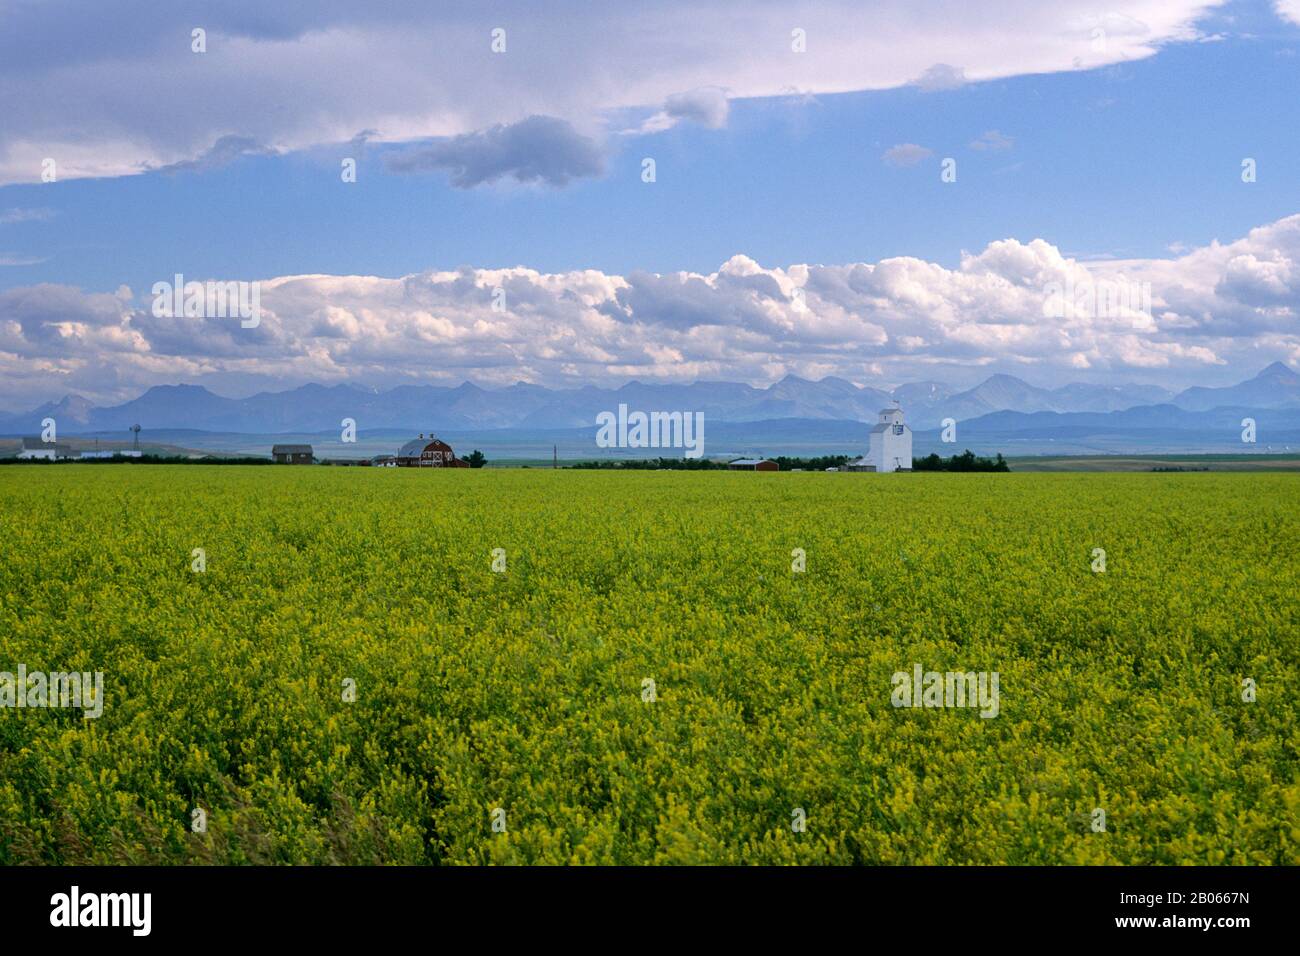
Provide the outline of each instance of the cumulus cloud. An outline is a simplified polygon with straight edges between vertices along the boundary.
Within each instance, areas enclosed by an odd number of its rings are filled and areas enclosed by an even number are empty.
[[[387,156],[385,165],[394,172],[449,171],[451,184],[459,188],[467,188],[508,178],[524,183],[539,182],[558,187],[567,185],[572,179],[599,176],[604,170],[603,155],[595,141],[581,134],[568,122],[553,117],[531,116],[517,123],[496,126],[486,130],[444,139],[427,146]]]
[[[797,0],[779,5],[730,0],[705,5],[679,0],[657,4],[652,19],[616,4],[583,6],[582,15],[558,18],[548,6],[516,0],[496,4],[488,21],[477,4],[437,4],[408,0],[381,4],[232,2],[105,5],[99,0],[51,0],[41,4],[5,4],[0,43],[0,183],[40,181],[43,159],[56,159],[60,179],[133,174],[199,160],[226,136],[279,151],[346,142],[360,130],[375,130],[374,141],[396,143],[465,135],[539,116],[556,117],[589,134],[628,110],[637,119],[657,114],[712,125],[724,122],[726,97],[682,92],[725,89],[731,98],[778,97],[795,87],[809,95],[896,88],[914,82],[926,90],[1011,76],[1100,67],[1150,57],[1166,44],[1198,39],[1197,19],[1221,0],[1108,0],[1104,44],[1095,42],[1096,4],[1090,0],[1009,0],[979,5],[899,0]],[[810,53],[794,56],[787,41],[794,23],[807,32]],[[196,24],[207,30],[207,53],[192,53],[189,33]],[[491,27],[507,29],[507,53],[491,53]]]
[[[1294,24],[1300,25],[1300,0],[1275,0],[1275,9],[1279,17]]]
[[[884,152],[882,159],[886,164],[897,167],[910,167],[916,165],[933,154],[932,150],[916,144],[906,143],[893,146]]]
[[[669,96],[660,110],[647,118],[637,127],[625,130],[623,134],[640,134],[661,132],[673,128],[684,120],[712,129],[724,128],[728,119],[730,107],[726,91],[719,87],[702,87]]]
[[[1051,379],[1080,372],[1141,372],[1171,385],[1187,382],[1198,368],[1227,364],[1247,375],[1275,358],[1300,363],[1300,214],[1257,228],[1238,240],[1195,248],[1176,258],[1080,262],[1044,239],[994,241],[953,268],[907,256],[877,262],[769,267],[737,254],[712,273],[543,273],[523,267],[422,273],[399,278],[311,275],[261,281],[262,324],[244,330],[237,319],[158,317],[126,288],[95,294],[60,285],[39,285],[0,292],[0,404],[15,409],[74,390],[95,399],[127,399],[149,385],[182,380],[290,385],[312,380],[388,386],[404,382],[509,384],[522,379],[548,385],[621,384],[632,378],[648,381],[730,380],[764,384],[788,372],[815,377],[833,374],[868,385],[887,367],[895,380],[934,378],[943,367],[1001,368]]]
[[[219,137],[209,148],[193,159],[176,162],[159,167],[157,171],[168,173],[191,172],[202,172],[227,166],[243,156],[258,156],[275,155],[277,151],[263,145],[248,137],[232,135]]]
[[[645,121],[637,132],[656,132],[671,128],[681,121],[685,120],[713,129],[720,129],[726,125],[729,114],[729,104],[726,91],[718,87],[702,87],[697,89],[674,94],[668,97],[662,109]]]
[[[725,91],[716,87],[705,87],[669,96],[665,104],[664,112],[675,119],[685,119],[710,128],[720,128],[726,124],[729,108]]]
[[[934,92],[955,89],[966,84],[967,78],[963,68],[941,63],[928,67],[919,77],[914,80],[914,85],[926,92]]]

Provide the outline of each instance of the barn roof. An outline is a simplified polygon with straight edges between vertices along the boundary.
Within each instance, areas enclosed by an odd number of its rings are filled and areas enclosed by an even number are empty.
[[[730,462],[729,464],[734,465],[743,465],[747,466],[760,464],[761,463],[769,462],[771,460],[765,459],[738,459]]]
[[[274,444],[272,450],[272,455],[285,454],[312,454],[313,450],[312,445],[308,444]]]
[[[398,458],[409,457],[419,457],[428,445],[437,439],[429,438],[417,438],[409,441],[402,445],[397,454]]]

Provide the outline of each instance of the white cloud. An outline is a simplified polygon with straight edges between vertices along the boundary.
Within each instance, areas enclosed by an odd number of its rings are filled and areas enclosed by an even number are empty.
[[[720,128],[725,125],[728,117],[729,107],[725,91],[717,87],[704,87],[672,95],[667,98],[663,111],[674,119],[691,121],[710,128]]]
[[[244,156],[260,156],[275,155],[277,151],[262,145],[248,137],[229,135],[219,138],[208,148],[193,159],[180,161],[159,167],[158,171],[171,173],[193,171],[204,171],[224,167]]]
[[[1282,18],[1289,21],[1294,24],[1300,25],[1300,0],[1275,0],[1275,8],[1278,15]]]
[[[711,129],[720,129],[726,125],[729,114],[729,104],[726,91],[718,87],[703,87],[697,89],[670,95],[659,112],[646,119],[638,129],[626,131],[632,133],[649,133],[662,131],[673,127],[683,120],[690,121]]]
[[[580,15],[557,17],[553,8],[521,0],[495,5],[489,19],[477,5],[430,4],[413,0],[373,5],[340,2],[106,5],[98,0],[53,0],[40,4],[8,4],[0,45],[0,183],[39,181],[44,158],[56,160],[59,179],[129,174],[200,159],[225,139],[227,157],[232,142],[278,152],[346,141],[367,129],[376,141],[399,142],[467,134],[539,115],[563,119],[584,135],[597,136],[617,111],[632,110],[714,124],[724,123],[726,99],[896,88],[916,81],[929,89],[1010,76],[1092,68],[1148,57],[1165,44],[1197,39],[1196,19],[1220,0],[1109,0],[1104,43],[1095,42],[1096,5],[1089,0],[1012,0],[980,5],[919,4],[914,0],[805,0],[778,4],[731,0],[708,4],[671,0],[643,12],[621,5],[586,5]],[[207,53],[191,53],[190,30],[200,24],[207,30]],[[492,53],[490,30],[499,25],[508,31],[506,53]],[[792,53],[789,36],[795,25],[807,31],[807,53]],[[707,103],[683,91],[724,90]]]
[[[983,133],[969,144],[970,148],[980,151],[997,151],[1013,148],[1014,140],[996,130],[990,130]]]
[[[926,92],[934,92],[955,89],[965,85],[967,79],[963,68],[941,63],[928,67],[914,82],[917,87]]]
[[[268,386],[347,381],[384,386],[410,382],[508,384],[521,379],[550,385],[621,384],[629,379],[672,381],[719,379],[763,383],[788,372],[866,381],[887,366],[895,378],[933,378],[944,365],[1038,369],[1046,379],[1065,374],[1145,371],[1166,382],[1186,381],[1197,368],[1228,363],[1246,375],[1277,358],[1300,362],[1300,214],[1257,228],[1236,241],[1196,248],[1177,258],[1079,262],[1044,240],[998,240],[953,268],[907,256],[866,263],[769,268],[738,254],[711,273],[609,275],[592,269],[552,275],[521,267],[425,273],[398,278],[310,275],[261,281],[262,322],[257,329],[242,329],[237,319],[158,318],[125,287],[110,295],[45,284],[0,292],[0,403],[15,409],[74,390],[96,399],[132,397],[148,385],[180,381],[256,381]],[[1149,288],[1150,310],[1141,309],[1141,298],[1102,309],[1073,297],[1049,309],[1057,289]],[[495,289],[504,290],[504,311],[493,307]]]
[[[917,144],[906,143],[893,146],[884,152],[882,159],[886,164],[897,167],[910,167],[916,165],[925,159],[933,155],[933,151]]]
[[[385,161],[389,169],[399,172],[414,172],[444,169],[451,171],[451,183],[461,189],[509,178],[522,183],[539,182],[558,187],[566,185],[571,179],[598,176],[604,169],[603,155],[594,140],[579,133],[568,122],[551,117],[531,116],[517,123],[494,126],[486,130],[442,139],[423,147],[389,155]]]

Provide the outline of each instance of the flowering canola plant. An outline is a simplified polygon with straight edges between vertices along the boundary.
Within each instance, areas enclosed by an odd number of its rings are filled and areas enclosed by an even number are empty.
[[[1300,862],[1300,652],[1300,476],[1281,474],[789,474],[68,465],[0,468],[0,671],[103,673],[102,713],[61,706],[0,706],[0,864],[166,863],[1293,864]],[[914,673],[995,674],[996,707],[901,706],[894,688]]]

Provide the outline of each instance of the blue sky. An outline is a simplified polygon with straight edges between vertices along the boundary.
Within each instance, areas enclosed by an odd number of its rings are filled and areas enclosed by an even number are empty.
[[[947,264],[997,238],[1045,238],[1074,255],[1164,256],[1174,242],[1190,246],[1237,238],[1252,227],[1300,210],[1300,153],[1294,116],[1300,97],[1300,27],[1284,25],[1259,5],[1235,4],[1232,9],[1269,32],[1256,36],[1174,46],[1147,60],[1093,71],[1021,77],[929,93],[914,89],[736,101],[725,130],[683,125],[658,134],[618,137],[606,175],[561,189],[513,184],[467,190],[450,187],[445,174],[409,175],[386,172],[377,145],[360,152],[357,183],[341,182],[338,162],[356,151],[345,145],[274,157],[246,157],[218,169],[0,188],[0,208],[43,207],[56,211],[53,219],[4,226],[4,252],[45,261],[0,271],[3,286],[66,281],[94,289],[146,288],[162,274],[265,276],[328,272],[398,276],[423,270],[524,265],[548,272],[581,269],[709,272],[740,251],[767,265],[866,261],[907,254]],[[902,142],[923,145],[935,154],[914,168],[893,168],[881,161],[885,149]],[[990,129],[1012,139],[1010,148],[980,152],[968,145]],[[1257,182],[1242,184],[1239,163],[1247,155],[1260,163]],[[957,182],[940,183],[939,162],[957,158]],[[657,182],[641,183],[641,159],[656,158]]]
[[[427,172],[396,172],[393,160],[424,148],[472,150],[464,139],[513,121],[491,96],[443,136],[381,135],[368,144],[318,141],[287,122],[282,143],[266,135],[295,89],[293,76],[251,108],[256,124],[203,126],[201,109],[186,111],[171,144],[164,109],[112,125],[97,156],[110,156],[127,134],[149,141],[116,161],[118,169],[196,160],[222,136],[248,136],[249,153],[195,168],[37,182],[15,161],[0,192],[0,283],[11,309],[22,291],[52,284],[92,296],[130,287],[128,308],[147,308],[151,284],[181,271],[187,278],[264,280],[297,275],[400,277],[419,273],[523,267],[544,275],[593,270],[612,277],[681,271],[707,277],[738,254],[769,270],[807,263],[839,266],[909,256],[953,271],[997,241],[1043,239],[1063,256],[1087,262],[1173,259],[1216,242],[1231,243],[1300,211],[1300,135],[1294,118],[1300,97],[1300,27],[1270,3],[1237,2],[1191,17],[1192,37],[1171,36],[1151,55],[1118,55],[1094,69],[1032,70],[932,91],[912,83],[844,92],[816,90],[794,95],[743,95],[749,91],[802,85],[779,75],[726,83],[721,121],[681,119],[663,131],[643,132],[661,104],[576,104],[557,92],[555,115],[603,171],[572,176],[564,185],[519,182],[511,174],[468,189],[453,185],[444,159]],[[781,355],[779,343],[730,367],[714,348],[686,356],[679,341],[640,342],[630,350],[659,365],[650,376],[735,378],[758,382],[788,372],[833,372],[867,385],[871,377],[914,378],[949,361],[967,379],[1000,369],[1035,378],[1026,354],[892,353],[874,332],[863,335],[864,353],[842,368],[825,346],[802,358]],[[1162,365],[1130,348],[1086,346],[1072,362],[1082,376],[1178,381],[1235,380],[1274,359],[1294,360],[1296,339],[1272,318],[1268,347],[1222,349],[1194,344],[1166,349]],[[488,381],[513,376],[555,384],[631,378],[637,362],[607,344],[603,373],[582,361],[501,369],[501,354],[434,372]],[[174,378],[256,381],[260,372],[195,353],[177,363]],[[90,385],[90,391],[129,390],[167,373],[153,360],[150,372]],[[289,381],[353,376],[337,357],[326,366],[291,369]],[[88,362],[71,357],[47,392],[77,384]],[[293,29],[276,26],[257,42],[295,43]],[[899,148],[921,157],[913,166],[890,163],[885,153]],[[340,181],[340,159],[358,159],[357,183]],[[267,382],[290,370],[292,354],[268,363]],[[1242,183],[1240,163],[1248,156],[1257,162],[1257,182]],[[139,105],[128,89],[112,106],[126,116]],[[956,159],[957,182],[941,182],[940,161]],[[656,183],[640,180],[645,156],[656,160]],[[862,320],[897,341],[887,325],[866,314]],[[32,130],[46,129],[46,117],[30,111]],[[303,336],[280,348],[310,352]],[[359,381],[381,373],[353,366]],[[312,308],[328,308],[328,292]]]

